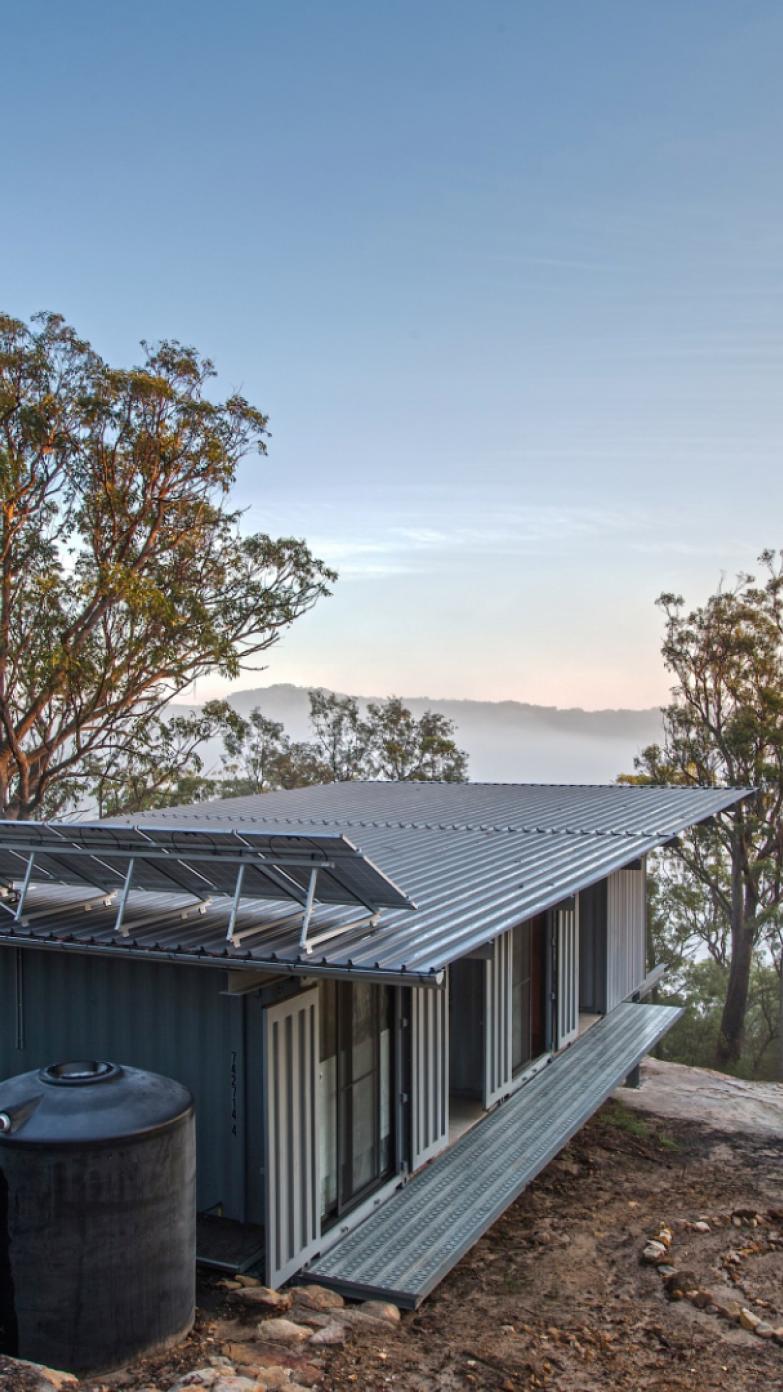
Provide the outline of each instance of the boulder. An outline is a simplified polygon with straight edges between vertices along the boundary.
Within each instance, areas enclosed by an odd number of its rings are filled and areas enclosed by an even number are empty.
[[[713,1303],[711,1294],[706,1290],[698,1289],[689,1296],[690,1301],[696,1308],[705,1309]]]
[[[288,1311],[293,1304],[293,1294],[289,1292],[279,1292],[259,1284],[254,1286],[243,1286],[233,1292],[232,1299],[245,1305],[280,1312]]]
[[[344,1324],[336,1320],[332,1320],[321,1328],[316,1330],[310,1337],[310,1344],[314,1346],[331,1346],[344,1344],[348,1335]]]
[[[291,1375],[286,1368],[264,1365],[256,1368],[256,1373],[267,1392],[280,1392],[284,1389],[289,1389],[293,1392],[303,1384],[291,1380]]]
[[[318,1311],[323,1311],[343,1308],[345,1303],[343,1297],[338,1293],[320,1285],[304,1285],[295,1287],[292,1293],[294,1302]]]
[[[698,1281],[694,1273],[687,1270],[678,1270],[665,1279],[665,1286],[668,1292],[673,1296],[693,1290],[698,1290]]]
[[[295,1353],[280,1344],[257,1345],[258,1361],[258,1368],[277,1367],[288,1371],[291,1379],[295,1385],[315,1386],[321,1381],[321,1369],[316,1350],[304,1355]]]
[[[266,1392],[264,1383],[255,1376],[247,1377],[243,1375],[225,1373],[220,1375],[212,1387],[211,1392]]]
[[[717,1313],[722,1317],[733,1322],[737,1322],[740,1316],[741,1306],[739,1301],[720,1295],[713,1295],[713,1302],[716,1307]]]
[[[311,1330],[289,1319],[272,1317],[257,1324],[258,1333],[263,1339],[289,1346],[296,1346],[307,1342],[311,1336]]]
[[[26,1360],[8,1358],[12,1363],[25,1373],[38,1377],[41,1392],[49,1392],[52,1388],[57,1392],[71,1388],[78,1388],[79,1380],[75,1375],[34,1362]]]
[[[255,1377],[248,1377],[222,1368],[206,1367],[191,1371],[169,1386],[168,1392],[202,1392],[202,1388],[209,1392],[264,1392],[263,1384]]]
[[[391,1325],[399,1325],[401,1317],[399,1308],[394,1303],[378,1300],[366,1300],[359,1307],[362,1313],[385,1322]]]

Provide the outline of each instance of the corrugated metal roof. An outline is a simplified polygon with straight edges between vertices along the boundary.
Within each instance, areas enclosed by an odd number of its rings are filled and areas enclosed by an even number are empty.
[[[378,825],[454,829],[538,831],[657,836],[663,839],[749,795],[750,789],[628,785],[577,785],[408,782],[361,782],[357,781],[199,803],[116,821],[234,826],[240,824],[298,823],[303,822],[333,827]]]
[[[91,951],[126,952],[312,975],[348,972],[437,983],[448,963],[486,943],[502,931],[579,891],[666,841],[691,824],[714,815],[746,796],[749,790],[623,786],[481,785],[350,783],[195,805],[116,821],[197,828],[242,826],[281,832],[287,826],[351,829],[351,840],[417,904],[417,910],[383,910],[378,927],[350,927],[306,956],[299,947],[301,907],[291,903],[242,904],[236,926],[242,940],[232,947],[225,941],[227,906],[214,902],[204,915],[181,917],[181,904],[162,896],[134,895],[124,922],[128,936],[117,940],[113,910],[58,907],[52,900],[58,890],[35,890],[22,925],[0,924],[0,937]],[[313,916],[314,935],[354,922],[355,912],[320,904]]]

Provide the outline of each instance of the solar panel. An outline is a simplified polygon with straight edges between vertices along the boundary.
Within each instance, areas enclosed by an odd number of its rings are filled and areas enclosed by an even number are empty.
[[[303,946],[308,946],[307,931],[314,902],[358,906],[374,915],[384,907],[415,909],[409,897],[343,834],[273,833],[249,830],[137,826],[97,823],[0,821],[0,878],[22,883],[14,917],[21,917],[29,883],[83,885],[119,897],[117,927],[121,931],[126,900],[130,890],[176,892],[204,900],[218,895],[233,898],[227,935],[232,939],[239,899],[290,899],[303,905]]]

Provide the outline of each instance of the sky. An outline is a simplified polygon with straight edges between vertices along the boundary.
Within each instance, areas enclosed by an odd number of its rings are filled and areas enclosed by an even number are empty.
[[[782,546],[783,326],[783,9],[778,0],[560,0],[408,1],[134,1],[133,6],[29,0],[4,7],[3,176],[0,182],[0,307],[22,319],[39,309],[58,310],[114,364],[138,362],[140,341],[170,337],[194,344],[217,363],[217,392],[239,389],[270,416],[269,457],[243,460],[234,495],[248,530],[301,536],[341,573],[333,595],[303,618],[241,687],[289,680],[366,694],[507,699],[592,708],[655,705],[667,696],[656,595],[673,589],[697,603],[769,546]],[[199,698],[223,688],[202,681]]]

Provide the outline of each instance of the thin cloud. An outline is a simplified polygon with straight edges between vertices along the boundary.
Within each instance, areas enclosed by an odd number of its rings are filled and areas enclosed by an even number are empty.
[[[466,558],[513,556],[551,546],[553,542],[593,538],[627,533],[639,525],[639,515],[628,511],[546,506],[516,507],[485,511],[469,524],[455,516],[447,526],[439,528],[400,524],[388,526],[371,542],[348,536],[315,535],[311,540],[314,550],[337,569],[343,579],[366,579],[431,571],[452,558],[463,564]],[[356,518],[356,530],[365,532],[374,525],[368,518]]]

